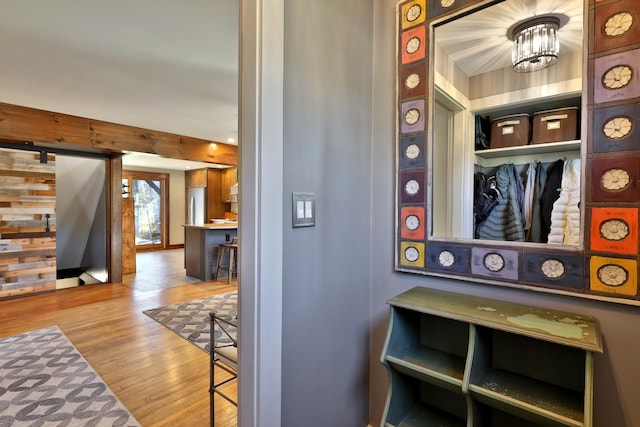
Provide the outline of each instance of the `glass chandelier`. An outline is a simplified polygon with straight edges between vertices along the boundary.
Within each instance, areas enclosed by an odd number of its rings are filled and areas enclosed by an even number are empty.
[[[514,70],[520,72],[529,72],[539,70],[554,64],[558,60],[559,48],[559,44],[557,33],[560,26],[560,20],[553,16],[541,16],[523,22],[516,25],[510,31],[509,38],[513,41],[512,56],[512,62]]]

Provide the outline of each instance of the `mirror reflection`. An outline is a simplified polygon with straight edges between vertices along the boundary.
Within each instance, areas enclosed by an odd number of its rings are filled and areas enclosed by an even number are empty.
[[[431,229],[433,238],[476,239],[554,244],[573,247],[581,244],[581,183],[584,176],[581,165],[581,134],[583,51],[583,0],[506,0],[460,17],[432,24],[433,88],[431,131]]]

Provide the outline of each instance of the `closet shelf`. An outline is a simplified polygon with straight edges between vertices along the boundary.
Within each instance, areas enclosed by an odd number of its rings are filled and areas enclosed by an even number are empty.
[[[503,148],[480,150],[475,151],[475,155],[486,159],[495,158],[499,158],[508,156],[527,155],[534,155],[539,154],[572,151],[579,151],[581,146],[581,140],[572,140],[570,141],[565,141],[541,144],[526,145]]]

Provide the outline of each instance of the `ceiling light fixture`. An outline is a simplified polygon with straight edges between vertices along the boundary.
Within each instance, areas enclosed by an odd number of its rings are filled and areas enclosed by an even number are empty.
[[[559,42],[557,33],[560,27],[560,19],[552,15],[543,15],[517,23],[509,29],[508,34],[509,38],[513,41],[512,56],[513,69],[518,72],[530,72],[539,70],[547,67],[557,62],[559,53]]]

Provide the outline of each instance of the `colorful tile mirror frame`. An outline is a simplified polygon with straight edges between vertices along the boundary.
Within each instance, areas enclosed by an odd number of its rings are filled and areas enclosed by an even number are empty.
[[[430,161],[432,150],[429,137],[431,112],[429,86],[431,69],[430,24],[480,7],[488,2],[470,0],[410,0],[397,3],[397,112],[396,235],[395,268],[399,272],[450,277],[466,280],[636,305],[640,305],[638,282],[639,243],[638,236],[640,201],[638,183],[640,177],[640,4],[637,0],[585,1],[588,33],[583,34],[587,47],[587,82],[582,95],[586,121],[586,135],[582,135],[582,165],[586,172],[582,183],[583,243],[580,248],[565,250],[552,246],[507,245],[499,241],[430,238],[428,219],[432,209],[429,205]]]

